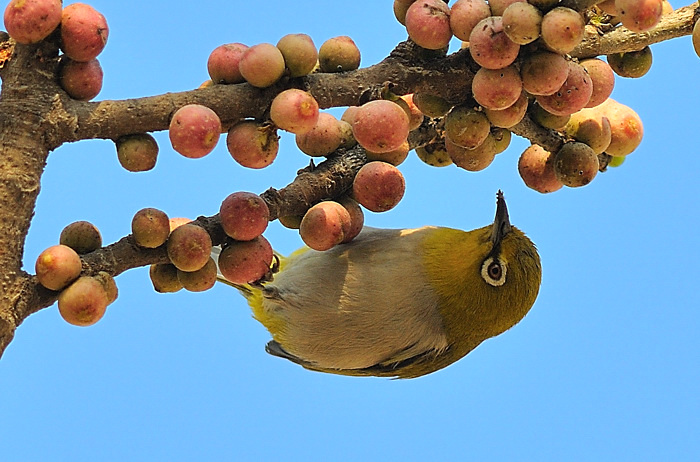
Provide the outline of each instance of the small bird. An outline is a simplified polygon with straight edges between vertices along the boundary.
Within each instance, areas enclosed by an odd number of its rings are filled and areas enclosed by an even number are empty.
[[[267,328],[273,339],[265,346],[268,353],[294,362],[310,370],[353,376],[378,376],[398,378],[414,378],[434,372],[462,358],[485,340],[500,334],[515,325],[527,314],[537,297],[541,280],[541,264],[535,245],[521,231],[510,224],[506,203],[499,190],[494,224],[470,231],[430,226],[413,229],[377,229],[367,227],[352,241],[322,252],[303,248],[280,260],[279,270],[270,281],[259,285],[235,286],[245,295],[255,318]]]

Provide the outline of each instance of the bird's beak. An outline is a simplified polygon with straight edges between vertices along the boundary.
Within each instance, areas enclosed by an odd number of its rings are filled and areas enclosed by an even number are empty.
[[[502,191],[499,190],[497,194],[497,208],[492,230],[491,237],[494,246],[498,246],[506,234],[511,231],[511,225],[509,219],[507,207]]]

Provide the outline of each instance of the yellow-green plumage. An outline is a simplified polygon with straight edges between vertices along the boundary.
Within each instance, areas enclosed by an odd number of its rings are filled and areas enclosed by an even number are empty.
[[[533,305],[539,289],[541,274],[540,262],[534,245],[522,232],[510,226],[504,200],[500,197],[495,225],[467,232],[453,229],[432,227],[404,230],[387,230],[367,228],[353,241],[324,252],[303,249],[282,260],[280,270],[262,290],[250,287],[244,291],[255,316],[272,334],[273,340],[268,346],[268,352],[294,361],[309,369],[345,375],[366,375],[408,378],[421,376],[442,368],[458,360],[486,339],[501,333],[519,322]],[[495,282],[486,272],[487,268],[497,276],[501,270],[503,277]]]

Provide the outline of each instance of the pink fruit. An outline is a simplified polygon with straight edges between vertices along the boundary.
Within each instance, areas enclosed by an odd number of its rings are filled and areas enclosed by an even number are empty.
[[[269,243],[262,235],[250,241],[237,241],[230,244],[223,248],[219,256],[218,263],[219,269],[224,277],[229,281],[235,284],[245,284],[257,281],[264,277],[270,270],[273,258],[273,252]]]
[[[573,62],[568,62],[569,74],[565,82],[559,90],[551,95],[536,97],[538,103],[547,111],[556,115],[569,115],[585,107],[588,103],[591,97],[593,89],[592,81],[590,77],[582,66]]]
[[[489,7],[485,0],[457,0],[452,6],[450,12],[450,26],[454,35],[462,41],[469,41],[471,32],[479,21],[491,16],[491,12]]]
[[[443,48],[447,46],[452,36],[452,32],[450,26],[450,9],[444,1],[440,0],[418,0],[411,4],[407,11],[405,19],[406,28],[409,36],[416,44],[423,48],[435,50]]]
[[[561,189],[563,185],[557,178],[554,172],[554,156],[539,145],[530,145],[522,154],[519,159],[518,166],[518,170],[521,177],[527,186],[532,189],[541,193],[550,193]]]
[[[351,198],[346,196],[338,201],[348,212],[350,217],[350,225],[348,229],[343,232],[345,236],[342,243],[350,242],[353,239],[361,232],[364,222],[364,213],[358,202]]]
[[[340,123],[332,114],[323,112],[319,114],[317,123],[310,131],[296,136],[296,143],[299,149],[306,154],[312,156],[324,156],[330,154],[340,147],[343,140],[343,135]]]
[[[215,285],[217,278],[217,265],[211,256],[203,267],[196,271],[188,272],[177,270],[177,276],[178,280],[187,291],[194,292],[202,292],[210,289]]]
[[[566,7],[556,7],[545,14],[541,24],[541,36],[548,48],[557,53],[564,54],[568,53],[574,49],[582,41],[585,30],[585,22],[581,14],[574,10]]]
[[[521,76],[524,90],[533,95],[550,95],[554,93],[564,84],[569,73],[568,63],[561,55],[545,51],[534,53],[525,57],[522,62],[521,67]]]
[[[521,1],[513,3],[506,8],[502,15],[504,30],[510,39],[514,42],[523,45],[531,43],[539,38],[542,19],[542,14],[538,8],[526,2]]]
[[[308,210],[302,219],[299,230],[300,235],[305,244],[309,247],[315,250],[322,251],[327,250],[339,244],[345,240],[346,236],[350,232],[352,224],[350,215],[347,209],[337,202],[331,201],[325,201],[315,205]]]
[[[268,87],[278,81],[284,73],[285,68],[284,57],[278,48],[271,44],[267,43],[261,43],[250,47],[244,51],[239,63],[239,71],[246,81],[253,86],[261,88]]]
[[[483,107],[497,110],[504,109],[513,105],[520,97],[522,93],[522,82],[519,71],[513,66],[508,66],[504,68],[495,70],[483,68],[479,69],[475,75],[472,82],[472,92],[475,100]]]
[[[211,253],[212,243],[210,236],[202,227],[192,223],[187,223],[178,227],[171,232],[167,242],[167,253],[170,260],[179,270],[186,271],[194,271],[198,270],[204,266],[208,260]]]
[[[36,276],[41,285],[51,290],[61,290],[78,277],[82,269],[82,265],[79,255],[72,249],[65,245],[58,245],[47,248],[38,257],[35,266]]]
[[[229,131],[227,137],[227,147],[234,160],[244,167],[256,169],[264,168],[272,163],[277,155],[279,147],[279,139],[275,127],[269,124],[263,124],[253,121],[243,121],[233,126]]]
[[[663,0],[615,0],[615,6],[619,14],[622,24],[629,29],[635,32],[644,32],[654,27],[659,21],[663,12]]]
[[[637,113],[627,106],[610,98],[597,107],[605,117],[607,117],[611,126],[611,143],[606,149],[606,153],[616,157],[625,156],[631,153],[638,147],[642,140],[644,131],[641,119]]]
[[[109,29],[104,16],[89,5],[81,3],[74,3],[63,8],[61,23],[61,47],[66,55],[76,61],[86,62],[96,58],[105,47],[108,37]]]
[[[87,101],[97,96],[101,90],[103,79],[103,71],[97,59],[86,62],[79,62],[71,60],[68,58],[61,59],[61,67],[59,73],[59,78],[61,86],[66,92],[70,96],[74,99],[82,101]]]
[[[573,114],[563,132],[577,141],[587,144],[597,154],[601,154],[609,147],[611,140],[611,125],[607,117],[603,116],[599,108],[585,108]]]
[[[189,104],[178,109],[172,117],[169,128],[169,136],[173,149],[184,156],[190,158],[200,158],[210,153],[216,146],[222,130],[220,119],[215,112],[208,107],[196,104]]]
[[[475,26],[470,35],[469,40],[469,49],[472,57],[480,66],[490,69],[498,69],[503,68],[513,63],[518,55],[520,46],[509,39],[503,28],[502,18],[499,16],[493,16],[482,20]]]
[[[106,308],[109,303],[109,297],[100,281],[92,277],[84,276],[79,278],[59,294],[58,301],[58,307],[60,315],[69,323],[78,326],[86,326],[93,325],[105,315]]]
[[[409,131],[409,119],[405,111],[397,104],[387,100],[375,100],[364,104],[357,109],[352,125],[354,137],[361,146],[369,151],[379,153],[391,151],[398,148],[406,141]]]
[[[220,207],[220,220],[225,233],[232,238],[241,241],[246,241],[251,240],[263,233],[267,227],[270,215],[268,207],[266,203],[259,195],[252,193],[239,191],[231,194],[225,198]]]
[[[314,97],[309,93],[305,91],[297,89],[288,89],[280,93],[273,99],[270,110],[270,117],[277,127],[295,134],[302,134],[308,132],[316,125],[319,115],[319,107]]]
[[[494,110],[486,108],[485,107],[484,112],[493,127],[508,128],[512,127],[521,121],[526,113],[528,106],[528,100],[524,93],[523,93],[513,105],[501,110]]]
[[[604,102],[611,94],[613,90],[615,82],[615,76],[609,64],[599,59],[595,58],[580,61],[580,65],[585,69],[591,79],[593,88],[591,96],[585,107],[594,107]]]
[[[7,6],[4,13],[4,23],[8,33],[13,39],[19,43],[26,44],[35,43],[41,41],[57,28],[61,21],[61,13],[62,9],[61,0],[11,0]]]
[[[242,55],[249,47],[241,43],[230,43],[219,46],[212,51],[208,59],[207,68],[211,79],[214,83],[227,84],[232,84],[241,83],[245,81],[239,70],[239,65]]]
[[[394,150],[386,152],[380,153],[374,153],[370,151],[366,151],[366,156],[369,161],[382,161],[397,166],[404,162],[408,156],[410,150],[410,146],[407,140],[400,147]]]
[[[353,197],[364,207],[374,212],[382,212],[387,211],[395,207],[400,201],[405,191],[405,181],[403,176],[397,168],[390,164],[378,161],[374,161],[366,164],[358,171],[353,183]]]

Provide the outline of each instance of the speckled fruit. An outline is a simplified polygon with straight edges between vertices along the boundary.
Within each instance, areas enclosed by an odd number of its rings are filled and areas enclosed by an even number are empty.
[[[483,68],[479,69],[475,75],[472,82],[472,92],[475,100],[482,106],[486,108],[498,110],[507,108],[514,104],[520,97],[522,93],[522,81],[518,69],[511,65],[504,68],[495,70]]]
[[[196,271],[188,272],[177,270],[177,277],[179,281],[186,290],[193,292],[202,292],[210,289],[215,285],[217,278],[217,265],[211,256],[203,267]]]
[[[235,284],[245,284],[257,281],[264,277],[270,270],[273,258],[273,252],[269,243],[262,235],[250,241],[237,241],[230,244],[223,248],[218,259],[218,263],[219,269],[224,277],[229,281]]]
[[[541,51],[526,56],[521,63],[521,76],[524,90],[533,95],[550,95],[554,93],[564,84],[569,73],[569,69],[567,61],[560,55],[555,53],[545,51]]]
[[[530,117],[537,123],[543,127],[555,130],[563,129],[570,119],[570,115],[564,115],[562,116],[553,114],[545,110],[538,104],[532,104],[530,107]]]
[[[109,29],[105,17],[91,6],[83,3],[73,3],[63,8],[61,23],[61,48],[67,56],[76,61],[86,62],[96,58],[104,48],[108,39]]]
[[[496,155],[497,147],[494,137],[489,133],[483,142],[478,146],[472,149],[467,149],[453,143],[448,139],[445,140],[446,149],[453,163],[459,167],[471,172],[481,171],[490,165],[493,161]]]
[[[138,211],[132,219],[131,227],[133,238],[136,244],[142,247],[149,248],[155,248],[160,246],[166,242],[170,233],[170,220],[166,213],[158,209],[152,208],[145,208]]]
[[[492,69],[498,69],[503,68],[513,63],[518,55],[520,46],[511,40],[505,33],[503,27],[502,18],[499,16],[492,16],[481,21],[475,26],[470,35],[469,40],[469,50],[472,57],[478,64],[485,68]]]
[[[590,77],[582,66],[573,62],[568,62],[569,74],[565,82],[559,90],[552,95],[540,96],[536,97],[537,102],[546,110],[556,115],[569,115],[585,107],[588,103],[591,97],[593,89],[592,81]]]
[[[158,145],[154,137],[146,133],[134,134],[121,137],[116,141],[117,156],[120,164],[123,168],[131,172],[141,172],[148,171],[154,168],[156,164],[159,150]]]
[[[615,6],[619,14],[622,25],[635,32],[644,32],[649,30],[655,26],[659,21],[663,13],[663,0],[615,0]]]
[[[521,155],[518,162],[518,171],[525,184],[530,188],[541,193],[549,193],[562,189],[563,183],[558,180],[554,172],[554,156],[539,145],[530,145]]]
[[[218,142],[222,129],[220,120],[216,113],[206,106],[195,104],[189,104],[177,110],[170,121],[169,130],[169,137],[174,150],[184,156],[190,158],[200,158],[210,153],[215,147]]]
[[[472,30],[482,20],[491,16],[490,8],[485,0],[457,0],[452,6],[450,12],[450,26],[454,35],[462,41],[468,41]]]
[[[112,276],[108,273],[104,271],[99,271],[93,278],[99,282],[102,286],[107,296],[108,301],[108,305],[115,301],[118,296],[118,290],[116,282]]]
[[[494,110],[486,108],[485,107],[484,112],[492,126],[503,128],[509,128],[515,125],[521,121],[526,113],[528,106],[528,99],[524,93],[523,93],[513,105],[501,110]]]
[[[341,72],[353,70],[359,68],[361,57],[360,50],[352,39],[347,36],[339,36],[327,40],[321,46],[319,50],[319,64],[321,72]]]
[[[180,226],[172,231],[167,242],[167,253],[170,260],[177,268],[183,271],[195,271],[203,267],[206,263],[211,253],[212,243],[210,236],[202,227],[192,223],[188,223]]]
[[[448,45],[452,36],[452,32],[450,26],[450,8],[443,0],[418,0],[411,4],[407,11],[405,19],[405,24],[409,37],[418,45],[423,48],[434,50],[442,49]]]
[[[305,214],[300,225],[299,232],[302,239],[307,246],[315,250],[322,251],[327,250],[343,242],[351,227],[351,218],[347,209],[337,202],[333,201],[323,201],[310,208]]]
[[[407,139],[409,132],[409,119],[405,111],[396,103],[386,100],[375,100],[364,104],[357,109],[352,124],[353,134],[358,143],[367,150],[378,153],[391,151],[401,146]]]
[[[309,131],[305,133],[296,135],[295,140],[298,148],[307,155],[314,156],[324,156],[330,154],[340,147],[343,141],[344,137],[340,121],[335,118],[332,114],[323,112],[319,114],[316,125]]]
[[[224,199],[221,204],[219,213],[222,227],[227,235],[234,239],[241,241],[246,241],[251,240],[262,234],[267,227],[269,221],[270,215],[268,207],[266,203],[259,195],[249,192],[238,191],[231,194]]]
[[[285,61],[285,65],[290,73],[290,77],[298,77],[309,74],[315,67],[318,61],[318,52],[312,38],[306,34],[296,33],[298,34],[289,34],[282,37],[278,42],[276,46],[281,52]]]
[[[268,43],[261,43],[250,47],[242,54],[239,64],[239,71],[246,81],[253,86],[261,88],[269,87],[280,79],[284,73],[285,69],[284,57],[279,49],[273,45]]]
[[[596,58],[579,61],[581,66],[585,69],[591,79],[593,87],[592,93],[588,103],[585,106],[589,108],[597,106],[605,101],[609,97],[613,90],[615,82],[615,77],[613,71],[608,63]]]
[[[410,146],[407,140],[400,147],[394,150],[386,152],[380,153],[374,153],[366,150],[366,156],[369,161],[381,161],[389,163],[395,166],[402,164],[406,159],[410,150]]]
[[[588,145],[578,142],[567,142],[562,147],[554,156],[554,171],[557,178],[560,181],[566,186],[573,187],[579,187],[587,185],[594,179],[598,172],[599,166],[598,157]]]
[[[541,24],[541,37],[548,48],[555,52],[562,54],[568,53],[574,49],[582,41],[585,30],[585,22],[581,14],[574,10],[566,7],[556,7],[545,14]]]
[[[520,2],[524,2],[527,0],[489,0],[490,9],[491,9],[492,16],[502,16],[505,11],[511,4]]]
[[[603,116],[600,110],[596,108],[586,108],[573,114],[564,130],[565,134],[577,140],[590,146],[596,154],[601,154],[607,149],[611,141],[611,125],[607,117]]]
[[[539,39],[542,19],[542,14],[538,8],[526,2],[520,1],[509,5],[504,11],[502,16],[503,20],[504,30],[508,36],[512,41],[521,45],[528,44]]]
[[[51,290],[61,290],[78,277],[82,269],[80,257],[74,250],[67,246],[63,245],[57,245],[45,249],[38,257],[35,266],[35,270],[37,278],[41,285]]]
[[[102,237],[97,227],[88,221],[76,221],[66,226],[62,231],[59,238],[59,243],[67,246],[73,249],[79,254],[86,254],[98,249],[102,246]]]
[[[445,135],[450,141],[459,146],[469,149],[473,149],[483,143],[489,133],[490,127],[490,122],[484,113],[476,110],[468,106],[455,106],[448,114],[445,119]]]
[[[429,165],[435,167],[445,167],[451,165],[453,163],[445,147],[445,143],[435,143],[422,147],[415,148],[415,151],[420,160]]]
[[[622,53],[616,53],[607,56],[608,63],[614,72],[622,77],[631,78],[639,78],[645,75],[650,69],[652,65],[653,59],[651,48],[647,46],[641,50],[637,51]]]
[[[46,37],[55,30],[61,21],[62,5],[60,0],[11,0],[7,6],[4,13],[4,21],[5,27],[9,35],[18,43],[27,44],[38,42]]]
[[[97,96],[101,90],[103,81],[103,72],[98,60],[96,59],[86,62],[79,62],[71,60],[68,58],[62,58],[59,73],[59,79],[61,86],[71,98],[82,101],[87,101]]]
[[[241,43],[230,43],[219,46],[213,50],[209,56],[207,63],[208,72],[213,83],[222,84],[232,84],[241,83],[245,81],[239,70],[239,65],[242,55],[250,47]]]
[[[263,124],[253,121],[243,121],[233,126],[229,131],[227,135],[227,147],[229,152],[236,162],[245,167],[249,168],[258,169],[263,168],[271,164],[277,156],[279,148],[279,139],[276,129],[271,124]]]
[[[150,266],[149,273],[150,278],[155,291],[159,293],[174,293],[184,288],[178,278],[178,270],[174,265],[167,263],[165,264],[156,264]]]
[[[319,115],[319,107],[314,97],[309,93],[305,91],[297,89],[289,89],[281,92],[273,99],[270,110],[270,117],[277,127],[289,132],[297,134],[305,133],[312,129],[317,123]]]
[[[395,207],[400,201],[405,191],[405,181],[403,176],[397,168],[390,164],[378,161],[366,163],[358,172],[353,183],[353,197],[364,207],[374,212],[382,212],[387,211]]]
[[[89,326],[94,324],[104,316],[109,300],[108,296],[102,284],[93,277],[84,276],[79,278],[59,294],[58,299],[58,306],[59,312],[65,321],[76,326]]]
[[[629,154],[635,150],[641,142],[643,137],[643,125],[640,117],[633,109],[610,98],[597,107],[604,116],[608,118],[611,126],[611,142],[605,153],[615,156],[624,156]]]

